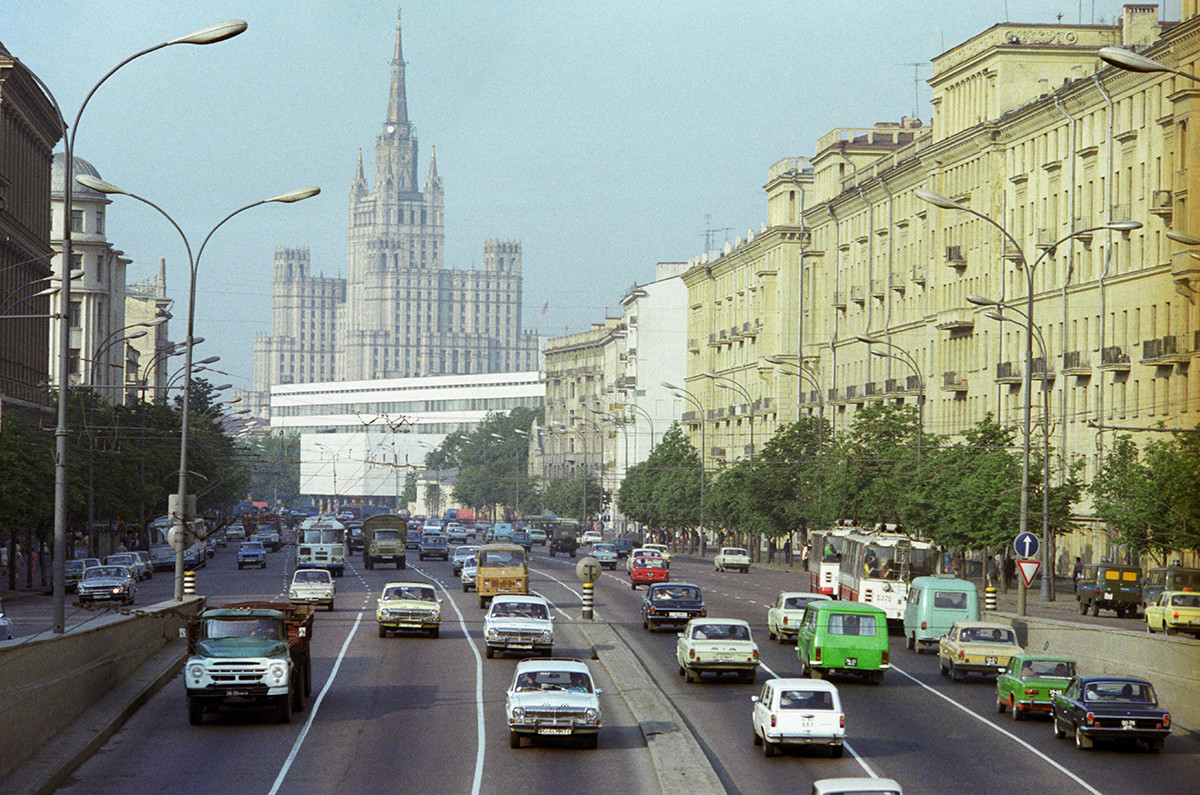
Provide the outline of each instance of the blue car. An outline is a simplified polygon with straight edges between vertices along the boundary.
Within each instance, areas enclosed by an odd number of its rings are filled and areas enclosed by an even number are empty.
[[[239,570],[248,567],[266,568],[267,565],[266,550],[263,544],[257,541],[248,541],[242,543],[239,548],[237,555],[237,566]]]

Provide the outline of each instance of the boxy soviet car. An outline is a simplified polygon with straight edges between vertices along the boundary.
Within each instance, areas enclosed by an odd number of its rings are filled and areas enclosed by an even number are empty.
[[[969,672],[987,675],[998,675],[1005,670],[1013,656],[1022,653],[1022,648],[1018,645],[1015,632],[1010,625],[998,622],[976,621],[955,622],[950,631],[939,640],[939,662],[940,672],[943,676],[950,675],[955,681],[964,679]]]
[[[650,586],[643,600],[641,609],[644,629],[652,632],[664,625],[682,625],[694,618],[702,618],[707,616],[707,611],[700,588],[695,585],[683,583],[657,583]]]
[[[751,697],[753,742],[762,746],[764,756],[771,757],[784,747],[812,746],[828,748],[831,756],[842,757],[845,734],[845,717],[836,686],[826,681],[798,678],[774,678],[765,682],[759,694]]]
[[[739,619],[704,618],[690,620],[678,635],[676,655],[679,673],[689,683],[697,681],[702,673],[733,673],[746,682],[753,683],[757,673],[759,658],[759,649],[753,640],[749,624]]]
[[[1109,676],[1076,677],[1071,680],[1065,691],[1054,696],[1051,714],[1055,738],[1061,738],[1072,732],[1078,749],[1091,749],[1095,740],[1142,741],[1152,753],[1161,750],[1171,731],[1171,714],[1159,706],[1154,689],[1150,682],[1140,678]]]
[[[484,622],[485,655],[490,659],[498,652],[514,651],[535,652],[549,656],[554,642],[553,618],[550,614],[549,604],[541,597],[530,595],[497,595],[493,600]]]
[[[530,659],[517,664],[512,683],[506,693],[505,713],[510,734],[510,748],[520,748],[523,738],[564,737],[579,737],[587,748],[596,749],[602,720],[599,698],[601,691],[597,689],[586,663],[571,659]]]
[[[388,634],[402,631],[424,632],[435,639],[440,633],[441,604],[432,585],[424,582],[399,581],[386,583],[378,599],[376,611],[379,637],[386,638]]]

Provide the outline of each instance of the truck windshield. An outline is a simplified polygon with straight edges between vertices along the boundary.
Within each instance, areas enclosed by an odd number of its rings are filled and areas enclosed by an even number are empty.
[[[479,567],[500,567],[505,568],[522,566],[525,562],[525,555],[523,550],[485,550],[479,556]]]
[[[238,638],[262,638],[274,640],[281,640],[280,624],[271,618],[248,618],[230,619],[223,619],[209,619],[204,622],[204,638],[209,639]]]
[[[400,531],[392,529],[382,529],[374,531],[374,539],[382,541],[398,541],[400,538]]]

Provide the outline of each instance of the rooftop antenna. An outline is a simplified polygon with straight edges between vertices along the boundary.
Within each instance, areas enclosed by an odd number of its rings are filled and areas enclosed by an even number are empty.
[[[920,82],[919,71],[920,67],[928,65],[927,62],[905,62],[897,65],[913,67],[914,73],[914,101],[912,118],[917,119],[921,118],[918,112],[919,104],[919,90]]]
[[[712,215],[705,213],[705,228],[704,232],[705,242],[704,252],[708,252],[712,250],[713,240],[716,233],[724,232],[727,233],[733,230],[730,228],[712,228]],[[728,239],[728,235],[726,235],[726,242]]]

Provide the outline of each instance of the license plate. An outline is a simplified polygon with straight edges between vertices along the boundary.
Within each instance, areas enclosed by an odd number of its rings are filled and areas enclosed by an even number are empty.
[[[225,695],[234,697],[241,696],[247,696],[250,691],[244,690],[228,690]]]
[[[858,666],[858,659],[855,657],[848,657],[844,659],[847,666]]]
[[[998,658],[994,656],[986,656],[985,659],[985,664],[992,665],[998,665]]]
[[[1135,720],[1126,719],[1121,721],[1121,726],[1123,730],[1135,730],[1137,725]]]
[[[1114,595],[1110,592],[1106,592],[1103,597],[1107,600],[1112,600]]]
[[[723,662],[732,662],[736,660],[736,656],[731,654],[722,654],[718,656],[718,661]]]
[[[684,612],[669,612],[668,615],[671,618],[686,618],[687,614]]]
[[[801,718],[800,722],[801,728],[809,729],[813,726],[814,718],[807,716]]]
[[[538,729],[538,734],[545,735],[570,735],[572,731],[570,728],[562,727],[543,727]]]
[[[511,649],[526,650],[531,649],[533,645],[526,643],[509,643],[507,647]]]
[[[1060,689],[1053,689],[1049,691],[1050,698],[1060,695],[1064,692]]]

